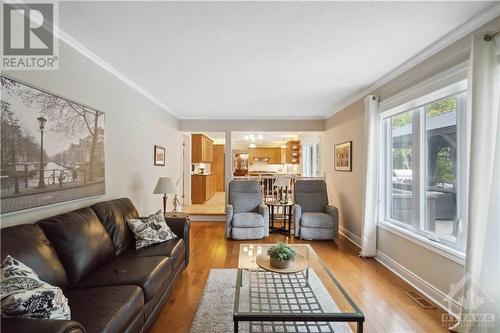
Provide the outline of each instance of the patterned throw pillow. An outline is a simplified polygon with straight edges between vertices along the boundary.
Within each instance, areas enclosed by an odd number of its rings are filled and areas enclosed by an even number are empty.
[[[177,237],[169,228],[164,218],[162,211],[161,210],[156,213],[144,218],[134,219],[127,219],[127,222],[135,237],[136,241],[136,250],[154,244],[163,242]]]
[[[4,260],[1,265],[0,298],[1,296],[1,314],[2,318],[13,317],[21,317],[35,319],[51,319],[70,320],[70,310],[67,299],[60,288],[41,281],[35,272],[21,262],[8,255]]]

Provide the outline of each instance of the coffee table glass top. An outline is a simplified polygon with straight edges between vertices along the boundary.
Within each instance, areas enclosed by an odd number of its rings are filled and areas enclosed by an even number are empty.
[[[304,244],[289,244],[297,253],[307,258],[308,268],[302,272],[286,274],[266,271],[258,266],[256,262],[256,256],[262,253],[267,254],[267,249],[274,244],[241,244],[240,247],[233,319],[236,321],[248,321],[252,332],[252,325],[264,325],[263,322],[270,321],[275,330],[276,321],[303,321],[305,325],[313,321],[314,329],[322,331],[351,332],[348,324],[338,322],[358,322],[358,331],[362,331],[363,314],[322,262],[310,245]],[[264,331],[261,326],[257,331]]]

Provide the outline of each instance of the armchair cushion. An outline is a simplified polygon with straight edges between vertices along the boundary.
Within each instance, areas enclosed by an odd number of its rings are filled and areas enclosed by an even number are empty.
[[[232,223],[233,227],[240,228],[246,228],[263,227],[264,225],[264,219],[262,215],[258,213],[254,213],[251,212],[247,213],[235,213],[233,217],[233,221]]]
[[[263,204],[262,203],[259,207],[259,214],[261,214],[263,218],[264,224],[264,235],[267,236],[269,235],[269,208],[267,205]]]
[[[296,203],[300,205],[303,212],[325,212],[325,207],[328,203],[327,193],[326,188],[326,183],[322,180],[297,180],[295,186],[295,198]]]
[[[302,212],[301,225],[302,227],[315,228],[334,228],[334,222],[333,218],[329,214],[318,212]]]
[[[236,192],[231,194],[231,200],[235,213],[248,212],[258,212],[258,207],[261,203],[261,196],[260,192],[254,193],[240,193]]]
[[[233,205],[234,213],[246,212],[257,212],[258,208],[262,201],[259,183],[256,181],[232,181],[229,186],[229,203]]]
[[[293,207],[294,225],[295,236],[298,237],[299,237],[300,233],[300,222],[302,214],[302,210],[300,205],[296,204],[294,204]]]
[[[325,212],[333,218],[334,222],[338,221],[338,209],[336,207],[329,205],[328,204],[325,208]]]
[[[225,214],[226,212],[226,235],[228,238],[231,237],[231,233],[230,235],[231,229],[231,223],[233,219],[234,211],[233,207],[231,204],[227,204],[229,205],[226,205]]]

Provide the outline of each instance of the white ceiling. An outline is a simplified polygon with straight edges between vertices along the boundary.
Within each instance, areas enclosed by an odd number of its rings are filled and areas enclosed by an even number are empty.
[[[366,87],[440,38],[490,6],[493,2],[94,2],[60,2],[60,23],[63,30],[106,62],[125,75],[170,109],[179,118],[322,118],[334,112],[335,106]]]

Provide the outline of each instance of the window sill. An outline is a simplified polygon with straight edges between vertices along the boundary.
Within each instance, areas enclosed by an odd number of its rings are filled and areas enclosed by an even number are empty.
[[[458,251],[438,243],[393,224],[383,221],[379,221],[378,225],[380,228],[390,232],[406,239],[414,243],[434,252],[447,258],[461,265],[465,265],[465,255]]]

